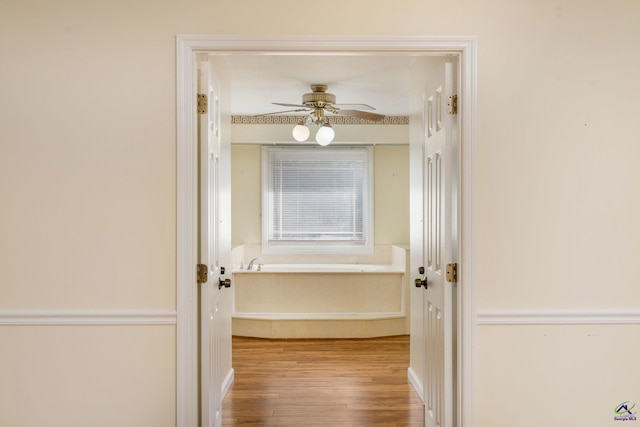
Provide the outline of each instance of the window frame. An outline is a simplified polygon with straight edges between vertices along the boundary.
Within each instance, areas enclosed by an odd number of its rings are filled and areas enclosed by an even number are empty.
[[[373,146],[334,146],[328,147],[306,146],[262,146],[262,203],[261,207],[262,229],[262,252],[266,254],[362,254],[373,253],[374,247],[374,176],[373,172],[374,158]],[[365,187],[364,192],[363,212],[364,242],[356,244],[350,240],[342,242],[315,240],[291,242],[282,242],[274,243],[269,239],[272,220],[269,205],[269,182],[272,166],[270,159],[270,153],[276,151],[291,151],[293,150],[306,151],[305,155],[311,163],[314,159],[314,154],[328,151],[349,150],[358,150],[364,152],[366,160],[364,183]]]

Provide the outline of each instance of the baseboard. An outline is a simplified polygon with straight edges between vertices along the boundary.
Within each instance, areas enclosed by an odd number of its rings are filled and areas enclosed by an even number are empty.
[[[420,398],[423,402],[424,404],[424,392],[423,385],[419,378],[417,376],[414,370],[410,367],[408,369],[408,379],[410,383]]]
[[[223,382],[221,387],[222,399],[226,396],[234,381],[234,377],[235,373],[233,368],[231,368],[227,374]]]
[[[154,311],[134,310],[120,311],[98,310],[26,310],[18,311],[0,310],[0,325],[114,325],[176,325],[176,311]]]
[[[234,315],[232,319],[232,334],[239,336],[274,339],[315,338],[367,338],[408,334],[405,317],[344,318],[340,317],[316,318],[284,318],[272,317],[262,318],[242,317]]]
[[[640,309],[593,309],[587,310],[567,309],[563,310],[557,309],[540,309],[538,310],[506,310],[484,311],[479,312],[477,316],[477,321],[478,325],[593,325],[597,324],[608,325],[640,325]]]

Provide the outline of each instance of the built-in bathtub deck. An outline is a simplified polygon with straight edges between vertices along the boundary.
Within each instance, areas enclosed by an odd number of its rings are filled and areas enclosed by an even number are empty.
[[[407,291],[405,248],[388,249],[389,256],[385,258],[377,254],[377,261],[388,261],[380,264],[350,263],[313,264],[309,263],[271,263],[268,256],[260,255],[264,260],[261,271],[249,271],[237,268],[233,271],[234,309],[232,329],[234,335],[267,338],[345,338],[401,335],[407,333],[406,289]],[[239,264],[247,265],[250,259],[240,259]]]
[[[393,265],[365,264],[295,264],[272,263],[268,264],[260,264],[260,269],[248,270],[235,270],[236,273],[244,274],[248,274],[265,272],[280,273],[333,273],[337,274],[346,273],[404,273],[404,266]]]

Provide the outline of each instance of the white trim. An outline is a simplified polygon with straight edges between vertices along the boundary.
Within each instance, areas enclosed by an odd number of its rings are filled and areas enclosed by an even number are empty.
[[[332,255],[349,254],[372,254],[374,250],[374,175],[373,171],[374,163],[374,153],[372,145],[351,147],[339,146],[320,147],[316,145],[311,147],[273,146],[265,146],[261,147],[262,185],[262,254],[328,254]],[[364,241],[347,240],[338,242],[329,242],[321,240],[306,240],[300,241],[280,240],[273,236],[277,231],[273,230],[273,223],[281,224],[280,217],[274,218],[274,199],[280,201],[282,197],[269,197],[274,194],[280,195],[273,182],[273,172],[277,169],[275,160],[283,156],[288,159],[305,162],[314,162],[320,159],[327,161],[339,161],[349,154],[340,155],[336,153],[355,153],[349,160],[356,160],[363,163],[364,177],[361,182],[366,196],[363,202],[363,213]]]
[[[230,389],[230,388],[234,381],[235,372],[233,368],[231,369],[230,369],[221,385],[221,393],[222,399],[223,401],[225,397]]]
[[[477,38],[469,37],[463,47],[460,62],[460,81],[458,101],[461,115],[460,128],[460,172],[461,178],[460,193],[460,250],[460,276],[458,284],[458,348],[458,413],[459,427],[475,427],[477,410],[476,361],[477,347],[476,315],[477,287],[477,84]]]
[[[640,325],[640,309],[593,309],[589,310],[567,309],[562,310],[558,309],[544,309],[524,310],[507,310],[485,311],[478,314],[477,325]]]
[[[414,390],[418,395],[423,402],[424,402],[424,392],[423,385],[419,378],[413,369],[413,368],[409,367],[408,370],[408,379],[411,385],[413,386]]]
[[[177,283],[177,427],[197,426],[197,386],[198,382],[197,307],[195,276],[197,229],[196,215],[197,197],[197,164],[193,144],[195,137],[195,90],[196,54],[211,52],[232,54],[238,52],[255,53],[278,52],[287,54],[304,53],[384,54],[447,53],[458,53],[460,57],[461,80],[459,90],[459,105],[461,113],[461,217],[460,258],[458,343],[459,355],[459,427],[474,427],[476,423],[476,251],[477,184],[476,151],[477,39],[473,36],[404,36],[400,37],[290,36],[243,36],[177,35]]]
[[[176,377],[176,422],[178,427],[199,426],[198,398],[199,394],[198,361],[198,304],[196,278],[198,231],[197,217],[198,213],[198,153],[196,140],[197,136],[195,107],[197,88],[196,74],[197,70],[196,53],[193,47],[178,37],[177,48],[177,205],[177,285]]]
[[[43,311],[25,310],[23,311],[0,311],[0,325],[116,325],[176,325],[176,312],[172,311],[98,311],[49,310]]]

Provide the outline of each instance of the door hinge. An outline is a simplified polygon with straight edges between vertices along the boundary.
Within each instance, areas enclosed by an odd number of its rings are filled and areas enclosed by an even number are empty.
[[[451,115],[453,115],[457,114],[458,106],[458,96],[456,95],[452,95],[448,97],[447,102],[447,113]]]
[[[451,263],[446,265],[446,279],[448,282],[455,283],[457,282],[457,263]]]
[[[198,114],[206,114],[208,111],[208,99],[206,94],[198,94],[197,97],[197,108]]]
[[[208,266],[205,264],[197,264],[197,283],[199,284],[206,283],[208,280]]]

